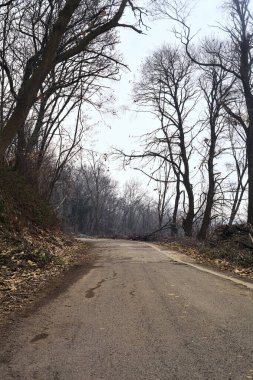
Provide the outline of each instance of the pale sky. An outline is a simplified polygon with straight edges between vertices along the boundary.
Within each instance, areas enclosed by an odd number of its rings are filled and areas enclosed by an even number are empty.
[[[171,31],[172,25],[170,21],[166,20],[160,21],[153,21],[148,24],[151,28],[146,35],[139,35],[129,30],[121,32],[121,41],[120,50],[124,57],[124,61],[129,67],[132,72],[123,72],[121,81],[117,83],[110,83],[115,91],[116,101],[115,107],[118,113],[117,117],[106,115],[103,116],[104,122],[100,122],[95,134],[95,142],[93,142],[93,149],[103,154],[110,151],[113,146],[124,150],[128,152],[138,147],[137,139],[133,136],[138,136],[154,129],[155,121],[153,117],[149,114],[139,113],[135,112],[135,108],[131,100],[131,94],[133,81],[138,78],[138,73],[142,62],[155,50],[160,47],[165,43],[175,43],[175,39]],[[201,30],[198,36],[212,34],[212,27],[221,16],[221,11],[219,8],[223,0],[199,0],[192,14],[190,21],[193,30]],[[132,177],[139,178],[144,184],[149,181],[145,176],[129,168],[125,173],[122,169],[120,162],[110,164],[113,177],[121,183]],[[127,107],[131,111],[123,111]],[[105,125],[106,123],[110,128]]]

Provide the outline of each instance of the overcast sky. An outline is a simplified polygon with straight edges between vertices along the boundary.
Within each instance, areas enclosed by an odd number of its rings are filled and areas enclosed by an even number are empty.
[[[115,108],[118,114],[117,117],[108,115],[103,115],[104,122],[99,123],[92,141],[93,149],[101,153],[106,153],[113,147],[121,148],[128,152],[138,147],[137,138],[134,137],[154,129],[155,121],[150,114],[137,113],[131,99],[132,84],[138,77],[140,67],[145,58],[149,56],[154,50],[160,47],[165,43],[174,44],[175,39],[171,30],[172,24],[167,20],[149,22],[150,29],[146,35],[139,35],[129,30],[121,32],[121,41],[120,50],[123,54],[125,63],[129,66],[131,72],[123,72],[121,82],[111,84],[115,92],[116,101]],[[200,29],[199,36],[209,34],[213,32],[212,26],[221,18],[221,11],[220,6],[223,0],[199,0],[191,16],[190,22],[192,27],[196,31]],[[130,169],[124,172],[119,162],[110,164],[113,177],[122,183],[131,177],[139,178],[144,184],[149,181],[137,172]],[[129,111],[124,110],[128,107]]]

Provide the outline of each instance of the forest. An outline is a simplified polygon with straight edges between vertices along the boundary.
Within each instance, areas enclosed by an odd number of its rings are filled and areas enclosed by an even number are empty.
[[[120,237],[146,237],[159,230],[163,236],[192,236],[204,241],[219,225],[253,224],[253,99],[252,76],[253,25],[251,0],[223,0],[224,24],[218,24],[214,32],[200,40],[196,39],[188,21],[188,7],[180,0],[135,1],[125,0],[11,0],[0,2],[0,148],[2,187],[6,170],[24,181],[54,210],[65,230],[88,235]],[[137,35],[146,33],[154,19],[166,19],[176,38],[176,43],[165,42],[140,64],[140,74],[133,85],[133,102],[139,111],[153,114],[155,127],[142,137],[142,150],[130,151],[116,149],[111,153],[126,166],[134,165],[154,186],[155,196],[150,196],[139,181],[130,180],[121,188],[108,169],[110,155],[100,155],[90,149],[84,149],[83,143],[88,133],[92,134],[92,126],[87,115],[91,109],[109,113],[112,100],[108,94],[108,83],[120,80],[121,72],[126,66],[118,50],[121,28]],[[6,210],[3,189],[0,198],[3,221]]]

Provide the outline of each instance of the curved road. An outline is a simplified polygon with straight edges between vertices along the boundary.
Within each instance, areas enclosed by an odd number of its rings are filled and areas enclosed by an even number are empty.
[[[95,266],[88,274],[84,275],[67,290],[16,325],[8,338],[1,347],[0,364],[0,379],[45,380],[166,380],[182,379],[186,380],[203,379],[208,380],[253,379],[253,286],[230,280],[197,268],[191,261],[188,266],[181,257],[143,243],[115,240],[92,240],[93,251],[99,255]]]

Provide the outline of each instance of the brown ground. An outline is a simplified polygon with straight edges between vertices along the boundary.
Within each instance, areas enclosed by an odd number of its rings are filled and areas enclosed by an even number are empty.
[[[198,264],[203,264],[206,266],[223,271],[229,272],[235,276],[253,281],[253,264],[252,266],[253,259],[249,260],[249,256],[253,254],[240,249],[236,248],[234,244],[225,246],[224,243],[217,244],[217,246],[211,247],[208,243],[200,244],[192,239],[179,239],[181,240],[168,241],[159,243],[159,245],[166,247],[170,250],[180,252],[195,259]]]
[[[44,301],[56,296],[60,283],[61,285],[61,292],[63,287],[67,287],[81,275],[91,267],[94,260],[94,255],[92,255],[87,244],[71,240],[73,239],[62,236],[52,236],[51,248],[53,252],[49,254],[50,242],[43,242],[44,251],[41,250],[38,242],[33,241],[33,249],[22,250],[20,246],[13,249],[9,246],[1,250],[0,283],[0,327],[12,322],[17,315],[24,314],[27,310]],[[62,284],[64,278],[64,285]]]
[[[21,315],[23,311],[45,298],[44,295],[57,292],[58,285],[64,277],[63,287],[70,282],[72,277],[78,276],[79,271],[86,270],[92,261],[87,244],[78,242],[68,235],[62,233],[59,222],[53,209],[38,192],[38,190],[32,182],[10,168],[0,166],[0,327],[11,321],[17,315]]]

